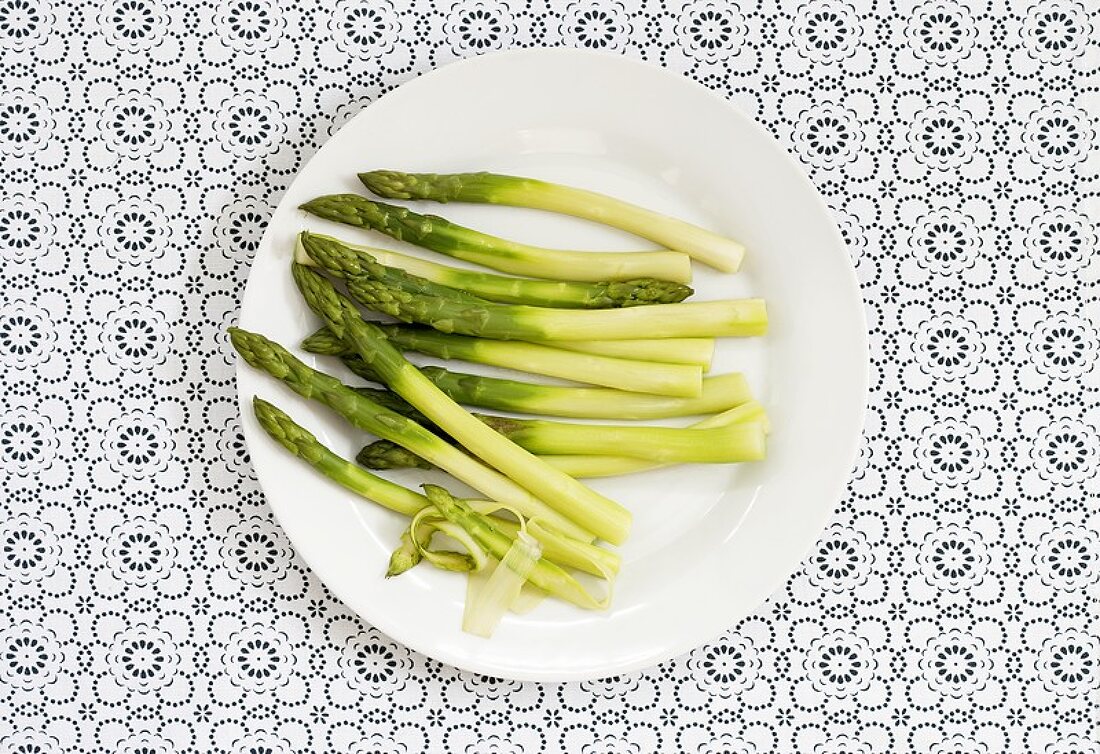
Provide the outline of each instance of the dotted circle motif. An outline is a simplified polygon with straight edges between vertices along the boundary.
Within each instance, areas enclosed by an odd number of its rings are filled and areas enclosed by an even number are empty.
[[[1100,688],[1100,290],[1099,16],[1088,0],[895,0],[335,0],[103,0],[0,0],[0,590],[0,752],[282,753],[303,751],[618,754],[914,751],[947,754],[1100,752],[1095,704]],[[649,671],[595,682],[541,685],[474,676],[440,665],[389,640],[343,608],[295,555],[259,493],[232,398],[233,356],[226,339],[262,229],[290,179],[337,127],[391,88],[452,59],[530,44],[600,49],[656,63],[714,89],[763,124],[800,161],[834,211],[862,285],[870,331],[872,393],[861,448],[842,505],[799,570],[762,608],[713,642]]]

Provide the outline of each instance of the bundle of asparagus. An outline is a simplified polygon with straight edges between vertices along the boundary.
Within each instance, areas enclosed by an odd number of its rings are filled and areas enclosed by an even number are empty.
[[[302,208],[322,218],[372,230],[457,258],[521,277],[464,269],[303,231],[297,241],[292,274],[303,299],[324,325],[301,343],[305,351],[339,358],[354,374],[379,386],[353,386],[309,366],[264,336],[232,327],[231,342],[245,361],[279,379],[298,394],[318,401],[374,438],[352,461],[339,457],[277,407],[256,397],[253,410],[265,431],[291,453],[351,491],[410,519],[385,575],[393,577],[424,561],[442,569],[489,576],[471,580],[463,628],[488,637],[507,609],[518,609],[521,595],[549,595],[592,610],[607,606],[620,559],[596,540],[618,545],[629,537],[631,512],[577,480],[637,472],[673,463],[733,463],[763,459],[768,421],[741,374],[708,376],[716,337],[763,335],[768,324],[762,300],[689,302],[692,257],[725,271],[735,271],[744,252],[740,244],[703,229],[606,196],[529,179],[487,174],[433,175],[376,171],[359,175],[370,191],[387,198],[498,203],[572,214],[627,230],[666,248],[639,252],[590,252],[544,249],[501,239],[433,217],[352,194],[318,197]],[[440,468],[487,497],[483,500],[462,500],[433,484],[416,493],[367,470],[407,468]],[[549,385],[411,364],[402,352],[481,363],[585,384]],[[523,414],[568,418],[634,420],[711,414],[687,427],[581,423],[467,412],[464,405]],[[607,588],[598,596],[575,576],[580,572],[603,579]],[[365,319],[359,307],[399,320],[391,325]],[[439,549],[436,534],[458,543],[459,550]]]

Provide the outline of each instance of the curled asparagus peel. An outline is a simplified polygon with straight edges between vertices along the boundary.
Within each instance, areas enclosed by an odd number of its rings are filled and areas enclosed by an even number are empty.
[[[576,525],[613,544],[622,544],[629,534],[631,515],[627,509],[562,473],[503,437],[471,415],[433,384],[391,344],[377,327],[364,321],[353,303],[337,292],[329,281],[310,268],[297,264],[293,266],[294,278],[308,305],[340,338],[354,347],[357,354],[377,372],[387,386],[431,419],[473,454],[506,475]]]
[[[724,411],[750,400],[752,393],[742,373],[732,373],[702,378],[700,395],[692,398],[653,395],[601,387],[546,385],[458,372],[435,366],[421,367],[423,374],[458,403],[504,411],[574,418],[613,419],[652,419],[707,414]],[[442,344],[435,348],[407,329],[383,326],[383,331],[397,347],[444,358],[461,358],[474,362],[482,351],[475,339],[429,333],[430,340],[442,339],[459,345],[455,348]],[[347,346],[324,327],[304,340],[302,346],[307,351],[320,354],[340,356],[352,371],[365,379],[378,382],[378,377],[365,362],[348,352]],[[535,369],[530,363],[517,366]],[[485,342],[491,351],[493,342]]]
[[[582,282],[519,278],[453,267],[388,250],[347,243],[326,235],[301,232],[295,258],[298,263],[319,265],[334,275],[342,277],[346,274],[390,274],[383,270],[375,270],[372,265],[403,271],[412,277],[488,300],[504,303],[563,308],[594,309],[628,307],[662,303],[678,303],[693,293],[690,287],[677,282],[648,278],[620,281]]]
[[[311,433],[274,405],[257,397],[253,401],[254,414],[262,428],[285,449],[337,483],[361,496],[397,513],[411,518],[428,506],[429,502],[425,496],[370,473],[332,452]],[[545,556],[564,566],[575,568],[598,576],[619,571],[620,559],[616,553],[541,527],[535,522],[528,522],[529,531],[542,543]],[[417,563],[416,549],[411,542],[402,542],[391,561],[391,571],[401,572]],[[490,524],[506,536],[513,537],[520,526],[516,521],[490,516]],[[486,514],[499,505],[479,502],[473,503],[484,508]]]
[[[691,279],[690,258],[685,254],[669,251],[611,252],[557,250],[531,246],[489,235],[453,223],[435,215],[422,215],[405,208],[374,201],[355,194],[340,194],[319,197],[301,205],[301,209],[324,219],[360,228],[376,230],[398,240],[405,241],[456,258],[512,274],[538,278],[587,282],[617,281],[652,278],[688,284]]]
[[[371,192],[384,198],[487,203],[531,208],[571,215],[621,229],[647,239],[667,248],[682,252],[723,272],[735,272],[741,264],[745,248],[736,241],[695,225],[595,192],[534,179],[483,172],[455,174],[406,173],[392,170],[376,170],[359,174],[360,179]]]
[[[707,338],[719,336],[752,336],[765,334],[767,327],[767,314],[763,299],[750,299],[655,305],[625,309],[592,310],[555,309],[465,300],[447,296],[417,293],[364,277],[346,279],[349,295],[372,310],[392,316],[404,322],[428,325],[441,332],[504,340],[572,341],[653,338]]]
[[[502,560],[515,539],[497,529],[488,518],[477,513],[467,504],[455,498],[443,488],[433,485],[423,485],[427,498],[445,518],[468,532],[489,555],[498,560]],[[531,584],[553,595],[588,609],[604,609],[609,602],[611,593],[599,600],[585,590],[573,576],[546,558],[546,551],[544,547],[543,554],[527,577]],[[603,574],[611,584],[611,573]],[[538,533],[533,534],[538,540]]]
[[[593,534],[566,516],[562,515],[507,477],[483,464],[425,429],[415,422],[378,404],[343,384],[337,379],[307,366],[279,345],[257,334],[237,328],[229,328],[231,343],[246,362],[280,380],[297,393],[326,405],[359,429],[399,444],[492,498],[513,507],[532,519],[545,521],[549,526],[579,539],[591,541]]]

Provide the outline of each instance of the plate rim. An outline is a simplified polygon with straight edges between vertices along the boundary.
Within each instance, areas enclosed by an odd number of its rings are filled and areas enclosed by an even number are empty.
[[[840,230],[827,203],[801,164],[765,126],[721,94],[685,75],[657,64],[609,52],[565,47],[531,46],[491,52],[455,60],[422,73],[398,85],[362,109],[329,136],[288,182],[279,203],[272,212],[272,219],[285,201],[287,192],[310,162],[345,130],[349,129],[373,107],[405,89],[402,96],[408,96],[408,87],[417,88],[437,75],[457,68],[506,62],[510,58],[545,55],[609,60],[644,70],[649,75],[661,76],[703,93],[774,145],[818,209],[829,221],[832,246],[844,254],[844,278],[849,286],[860,329],[852,345],[860,354],[859,385],[859,428],[846,439],[845,470],[834,474],[835,480],[829,493],[830,505],[822,507],[813,527],[819,535],[806,543],[794,567],[803,561],[841,501],[857,457],[869,400],[870,360],[866,313],[859,279]],[[320,566],[305,556],[291,528],[286,527],[260,475],[256,472],[256,481],[281,528],[302,560],[333,595],[362,620],[396,642],[420,654],[464,671],[518,681],[553,682],[593,680],[647,669],[710,642],[732,627],[737,620],[701,641],[694,634],[688,639],[671,640],[663,646],[660,656],[631,660],[612,667],[598,667],[560,672],[502,668],[475,656],[458,656],[439,647],[402,635],[397,623],[383,612],[368,618],[352,606],[343,589],[334,587],[327,566]],[[254,430],[244,419],[253,397],[242,390],[242,376],[253,370],[236,355],[234,379],[244,438],[251,456]],[[758,609],[796,570],[781,572],[777,568],[773,576],[765,580],[764,594],[748,614]],[[249,274],[240,300],[239,319],[243,318],[253,280],[252,269],[255,259],[249,265]],[[261,249],[272,243],[273,225],[269,222],[257,248]]]

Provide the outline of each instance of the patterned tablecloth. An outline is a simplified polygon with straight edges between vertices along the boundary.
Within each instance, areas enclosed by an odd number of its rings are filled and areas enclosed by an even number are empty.
[[[303,0],[0,0],[0,753],[373,752],[789,753],[1068,754],[1100,752],[1100,334],[1097,327],[1100,20],[1095,1],[862,0],[744,1]],[[720,92],[763,123],[804,165],[837,214],[862,283],[872,340],[872,393],[859,460],[840,509],[799,572],[759,610],[718,641],[650,671],[600,682],[554,685],[508,682],[461,673],[411,652],[361,622],[328,593],[292,550],[258,490],[239,428],[225,327],[233,323],[252,252],[287,181],[341,123],[388,89],[458,57],[525,44],[598,47],[665,65]]]

